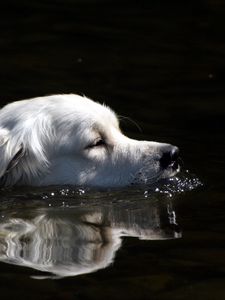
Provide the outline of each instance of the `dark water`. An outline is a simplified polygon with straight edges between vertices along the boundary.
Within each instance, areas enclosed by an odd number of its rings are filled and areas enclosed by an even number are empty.
[[[70,187],[51,187],[43,189],[25,188],[0,191],[0,289],[1,299],[214,299],[225,299],[225,213],[224,160],[225,144],[224,138],[225,124],[225,6],[224,1],[189,1],[185,3],[178,1],[79,1],[72,0],[44,1],[23,1],[8,1],[1,5],[0,32],[0,51],[1,101],[2,105],[13,100],[55,93],[77,92],[106,103],[122,115],[130,117],[142,127],[142,133],[131,123],[123,123],[122,128],[132,137],[173,143],[181,149],[184,166],[178,183],[160,183],[158,187],[145,187],[102,191],[77,189]],[[203,184],[199,184],[198,177]]]

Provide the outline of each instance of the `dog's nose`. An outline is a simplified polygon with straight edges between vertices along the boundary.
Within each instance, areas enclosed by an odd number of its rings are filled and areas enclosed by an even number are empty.
[[[161,168],[165,169],[170,166],[175,169],[179,168],[178,167],[179,150],[178,147],[168,145],[164,150],[163,148],[163,153],[161,158],[160,159],[160,164]]]

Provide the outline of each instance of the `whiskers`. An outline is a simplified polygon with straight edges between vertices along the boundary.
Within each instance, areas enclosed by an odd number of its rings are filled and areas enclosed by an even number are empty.
[[[145,167],[141,168],[137,173],[130,175],[132,176],[131,185],[138,185],[142,184],[147,185],[145,184],[150,185],[155,183],[162,178],[164,172],[165,171],[161,170],[155,174],[151,176],[149,174],[148,170],[145,165]]]
[[[120,121],[126,121],[127,120],[131,123],[135,125],[135,126],[139,131],[140,132],[142,133],[143,132],[141,127],[140,126],[137,122],[130,118],[125,116],[119,115],[118,117]]]

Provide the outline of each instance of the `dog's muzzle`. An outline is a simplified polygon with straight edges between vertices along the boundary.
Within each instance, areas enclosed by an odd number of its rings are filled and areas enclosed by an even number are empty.
[[[160,167],[163,169],[172,168],[174,171],[178,169],[179,165],[178,160],[179,162],[179,150],[176,146],[172,146],[168,145],[163,151],[162,155],[160,159]]]

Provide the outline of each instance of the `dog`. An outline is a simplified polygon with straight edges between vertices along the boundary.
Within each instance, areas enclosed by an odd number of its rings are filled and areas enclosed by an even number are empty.
[[[101,187],[119,187],[137,184],[150,184],[162,178],[168,178],[175,175],[181,169],[178,162],[179,154],[178,148],[169,144],[130,139],[121,132],[117,116],[109,107],[93,101],[83,96],[72,94],[54,95],[13,102],[0,109],[0,186],[28,185],[33,186],[66,185]]]

